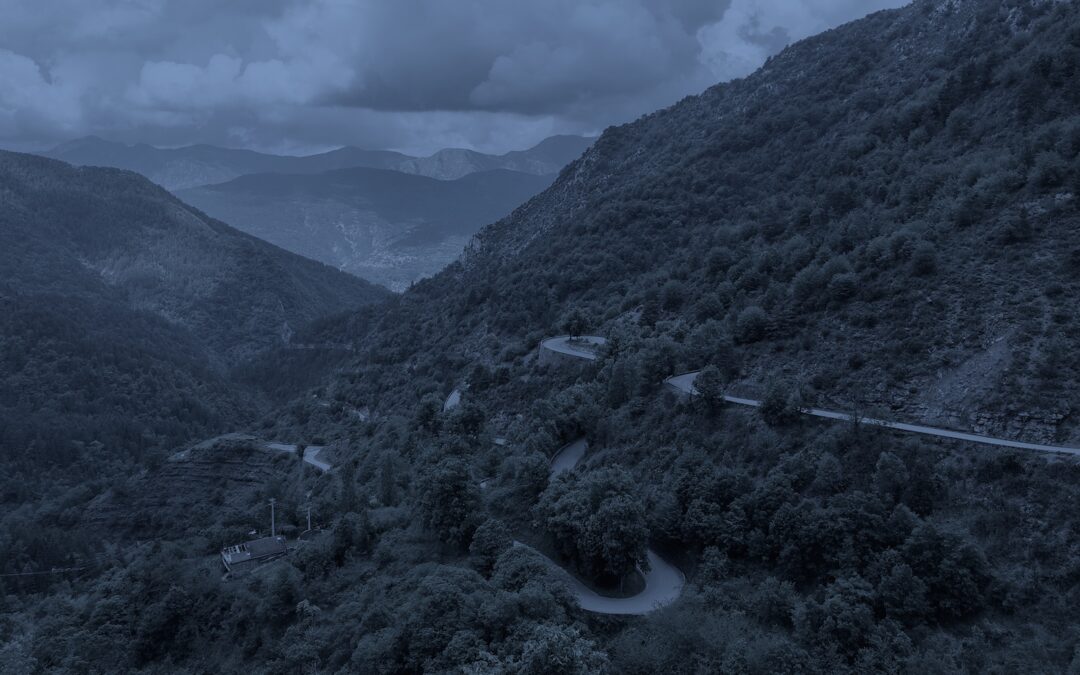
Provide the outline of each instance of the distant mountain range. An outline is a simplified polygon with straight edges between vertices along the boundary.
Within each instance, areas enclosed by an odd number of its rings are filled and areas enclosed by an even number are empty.
[[[588,148],[593,139],[576,136],[554,136],[527,150],[491,155],[463,149],[444,149],[428,157],[347,147],[311,156],[282,156],[204,145],[165,149],[142,144],[130,145],[89,137],[62,144],[45,155],[77,165],[111,166],[138,172],[208,213],[244,231],[290,250],[399,291],[418,279],[432,275],[457,258],[472,235],[482,227],[501,218],[550,185],[556,174]]]
[[[247,232],[286,249],[326,263],[397,290],[404,290],[411,282],[434,273],[456,259],[471,236],[483,225],[492,223],[549,186],[553,178],[500,169],[473,173],[458,179],[447,181],[382,169],[352,168],[307,175],[251,174],[220,184],[177,191],[177,195],[188,203]]]
[[[346,168],[360,167],[391,170],[445,180],[453,180],[476,172],[503,169],[538,175],[556,174],[564,166],[581,155],[594,139],[577,136],[554,136],[527,150],[509,152],[502,155],[491,155],[464,149],[444,149],[428,157],[416,157],[396,152],[345,147],[324,153],[306,156],[284,156],[205,145],[166,149],[143,144],[128,145],[91,136],[61,144],[42,155],[77,165],[108,166],[136,171],[171,191],[228,181],[243,175],[258,173],[311,174]]]

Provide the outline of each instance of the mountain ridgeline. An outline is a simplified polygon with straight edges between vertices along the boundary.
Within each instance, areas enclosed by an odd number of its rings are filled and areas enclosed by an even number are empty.
[[[594,139],[572,136],[554,136],[529,149],[494,156],[463,149],[444,149],[428,157],[413,157],[391,151],[372,151],[349,147],[315,155],[298,157],[273,155],[201,145],[170,149],[115,143],[92,137],[61,144],[47,155],[76,164],[112,166],[140,172],[206,212],[242,230],[290,250],[398,291],[439,271],[459,256],[469,239],[481,227],[508,215],[513,209],[548,186],[563,167],[581,155]]]
[[[230,182],[176,191],[182,200],[261,239],[398,291],[404,290],[413,282],[436,273],[455,260],[479,226],[496,221],[550,185],[553,177],[500,169],[478,171],[450,181],[380,169],[349,168],[308,175],[272,174],[245,175]]]
[[[354,167],[382,169],[446,180],[453,180],[476,172],[502,169],[537,175],[555,174],[564,166],[581,155],[594,139],[575,136],[553,136],[526,150],[509,152],[502,155],[492,155],[464,149],[443,149],[428,157],[417,157],[397,152],[346,147],[310,156],[284,156],[205,145],[196,145],[178,148],[158,148],[144,144],[129,145],[93,137],[81,138],[59,145],[44,155],[78,165],[108,166],[136,171],[171,191],[228,181],[243,175],[259,173],[312,174]]]

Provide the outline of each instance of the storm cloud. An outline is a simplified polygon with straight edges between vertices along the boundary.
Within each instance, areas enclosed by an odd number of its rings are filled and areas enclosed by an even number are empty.
[[[498,0],[69,0],[0,0],[0,145],[29,149],[92,133],[123,141],[170,145],[204,142],[277,151],[306,151],[347,144],[421,152],[451,145],[494,151],[525,146],[553,133],[591,133],[669,104],[720,81],[747,74],[788,43],[874,11],[903,4],[900,0],[555,0],[529,3]]]

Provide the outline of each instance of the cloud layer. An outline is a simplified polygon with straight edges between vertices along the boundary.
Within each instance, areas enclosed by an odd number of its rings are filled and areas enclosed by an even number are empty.
[[[664,106],[722,80],[745,75],[786,44],[873,11],[902,4],[902,0],[552,0],[541,3],[509,3],[504,0],[230,0],[7,0],[0,26],[0,145],[34,147],[92,133],[121,140],[170,145],[201,142],[283,151],[299,151],[346,144],[423,151],[455,144],[496,151],[527,145],[551,133],[589,133]]]

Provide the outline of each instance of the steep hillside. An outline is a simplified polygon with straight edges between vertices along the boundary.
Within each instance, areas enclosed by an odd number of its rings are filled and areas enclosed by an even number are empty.
[[[429,351],[480,352],[497,364],[499,354],[478,346],[551,331],[560,315],[580,307],[600,333],[613,330],[619,317],[633,316],[660,364],[646,368],[647,377],[733,358],[733,386],[756,392],[778,377],[802,387],[805,398],[849,408],[894,410],[926,420],[1043,440],[1073,438],[1077,406],[1076,258],[1080,255],[1076,206],[1080,128],[1077,60],[1080,36],[1072,22],[1074,3],[1002,5],[978,2],[924,2],[898,14],[886,12],[802,42],[770,60],[759,72],[607,133],[545,193],[478,235],[460,265],[421,287],[403,308],[434,324],[437,347],[407,334],[411,320],[387,316],[387,339],[372,351],[420,361]]]
[[[245,580],[222,583],[202,570],[210,542],[195,535],[68,586],[42,603],[21,594],[7,653],[56,672],[166,668],[349,672],[792,673],[1021,673],[1080,671],[1079,465],[1075,456],[1028,452],[798,414],[808,404],[1077,447],[1079,289],[1080,5],[1036,0],[920,0],[793,45],[748,78],[723,85],[605,134],[547,190],[478,235],[461,261],[389,302],[384,311],[322,322],[312,334],[352,355],[349,364],[260,423],[260,438],[323,440],[336,447],[336,470],[322,477],[312,499],[336,520],[331,533]],[[296,499],[289,460],[207,452],[192,454],[195,481],[175,465],[159,468],[157,484],[213,485],[213,462],[231,462],[239,475],[265,476],[267,497]],[[622,606],[646,594],[657,569],[672,583],[663,608],[637,607],[631,617],[584,610],[583,596]],[[50,542],[17,514],[6,516],[0,544],[24,560]],[[577,358],[542,364],[536,349],[545,335],[606,336],[606,346],[580,356],[587,343],[561,342]],[[235,533],[245,518],[223,495],[197,515],[208,533]],[[703,367],[698,397],[662,385],[668,375]],[[729,405],[722,393],[762,393],[760,407]],[[57,498],[49,518],[67,523],[72,499]],[[130,645],[110,650],[115,634],[131,635]]]
[[[178,148],[158,148],[144,144],[128,145],[93,137],[81,138],[62,144],[43,154],[75,165],[116,167],[136,171],[171,191],[229,181],[243,175],[258,173],[314,173],[354,167],[384,169],[448,180],[460,178],[471,173],[501,169],[539,175],[553,174],[581,155],[594,139],[575,136],[554,136],[532,148],[496,156],[463,149],[446,149],[427,157],[415,157],[396,152],[348,147],[309,156],[283,156],[205,145],[196,145]]]
[[[294,332],[327,315],[357,309],[389,297],[388,292],[330,268],[276,248],[204,216],[137,174],[110,169],[81,169],[37,156],[0,153],[0,362],[0,456],[3,500],[29,504],[70,486],[69,478],[91,493],[96,483],[144,465],[165,449],[250,422],[257,410],[256,377],[247,374],[244,387],[229,379],[228,369],[275,346],[287,346]]]
[[[119,310],[150,313],[184,331],[221,361],[230,363],[268,347],[288,343],[291,332],[318,318],[380,301],[388,295],[383,290],[321,264],[284,251],[208,218],[136,174],[108,169],[81,169],[30,155],[4,153],[0,155],[0,187],[3,197],[0,234],[0,280],[23,296],[50,293],[115,303]]]
[[[226,183],[179,191],[178,197],[208,213],[266,241],[400,291],[419,279],[435,273],[458,257],[471,236],[483,225],[496,221],[551,184],[552,177],[504,170],[482,171],[448,181],[376,169],[353,168],[310,175],[260,174],[245,176]]]
[[[678,603],[632,622],[580,613],[554,622],[602,649],[613,672],[1058,672],[1077,667],[1077,466],[1075,459],[906,435],[863,425],[806,419],[796,411],[807,404],[1012,438],[1080,446],[1077,392],[1080,147],[1080,7],[1075,3],[928,0],[863,20],[791,46],[756,73],[606,133],[545,192],[478,236],[461,262],[406,292],[369,333],[356,337],[354,365],[271,422],[277,436],[321,434],[355,448],[357,491],[409,504],[420,521],[383,534],[369,559],[387,585],[412,570],[445,580],[444,608],[482,601],[539,574],[509,542],[528,541],[596,589],[622,572],[628,587],[647,550],[659,551],[688,577]],[[468,626],[477,648],[452,661],[462,616],[431,609],[422,625],[443,627],[444,637],[423,642],[407,619],[386,630],[427,653],[395,652],[389,642],[363,638],[385,614],[360,614],[352,634],[361,644],[347,656],[329,645],[318,653],[330,663],[473,664],[490,653],[510,664],[520,640],[491,632],[482,620]],[[538,363],[537,345],[543,336],[586,332],[609,338],[596,360],[563,370]],[[661,385],[666,376],[711,365],[709,396],[681,400]],[[548,478],[548,460],[581,436],[589,443],[578,469]],[[446,548],[406,545],[419,527],[462,556],[444,566]],[[314,641],[350,615],[344,600],[332,618],[303,629]],[[765,399],[759,410],[724,405],[718,390]],[[390,596],[390,613],[410,615],[413,599]],[[459,406],[444,411],[443,402],[451,389],[463,392]]]

